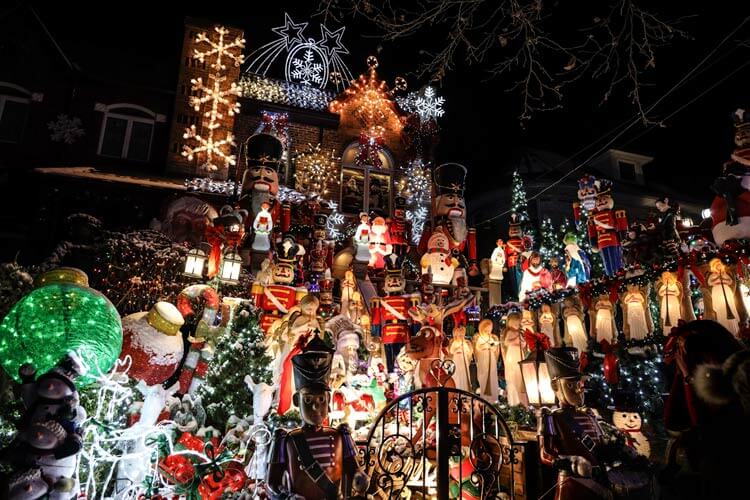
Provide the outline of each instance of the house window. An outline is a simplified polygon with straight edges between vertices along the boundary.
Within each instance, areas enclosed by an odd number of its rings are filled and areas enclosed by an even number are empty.
[[[105,107],[99,110],[105,111],[98,149],[98,155],[144,162],[149,160],[153,136],[155,119],[156,115],[147,109],[136,105],[120,104]]]
[[[21,141],[28,117],[30,100],[26,98],[0,94],[0,142],[19,143]]]
[[[636,167],[634,163],[620,160],[619,159],[618,163],[620,178],[621,180],[630,181],[636,181]]]
[[[349,214],[357,214],[363,211],[368,212],[373,211],[386,215],[390,213],[392,196],[392,177],[393,159],[388,151],[382,150],[379,155],[382,166],[357,165],[356,158],[359,151],[359,143],[353,143],[347,147],[342,156],[341,193],[341,212]]]

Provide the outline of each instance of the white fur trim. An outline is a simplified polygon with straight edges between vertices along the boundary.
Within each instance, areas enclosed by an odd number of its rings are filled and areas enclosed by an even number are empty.
[[[718,222],[712,229],[714,239],[717,245],[721,245],[728,240],[744,238],[750,238],[750,216],[741,216],[738,220],[738,224],[730,226],[725,223],[727,222]]]

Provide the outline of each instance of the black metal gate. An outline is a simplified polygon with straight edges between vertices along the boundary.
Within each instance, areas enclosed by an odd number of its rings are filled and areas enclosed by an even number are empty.
[[[515,467],[518,462],[511,432],[496,407],[474,394],[454,388],[437,387],[417,390],[394,399],[380,412],[369,433],[366,445],[362,450],[364,467],[371,479],[369,492],[376,498],[385,499],[411,498],[422,499],[514,498]]]

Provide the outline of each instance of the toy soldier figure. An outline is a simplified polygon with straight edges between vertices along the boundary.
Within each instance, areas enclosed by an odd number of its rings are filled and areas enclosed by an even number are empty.
[[[582,375],[578,368],[578,363],[565,348],[551,348],[544,353],[553,390],[559,403],[560,408],[551,412],[544,408],[539,422],[538,435],[541,462],[553,466],[559,471],[555,500],[612,499],[612,492],[630,491],[632,498],[641,498],[640,493],[647,488],[650,479],[648,474],[632,470],[622,470],[619,466],[608,471],[606,467],[617,461],[633,466],[639,459],[624,441],[619,442],[606,435],[597,419],[590,410],[583,407]]]
[[[384,289],[386,296],[372,298],[370,307],[372,318],[371,327],[374,335],[382,338],[382,342],[385,348],[387,365],[389,373],[394,373],[394,362],[400,351],[412,334],[417,333],[412,331],[413,322],[408,313],[409,308],[418,306],[420,302],[419,294],[413,295],[404,294],[405,282],[403,275],[403,257],[395,254],[388,254],[385,259],[385,273]]]
[[[300,411],[303,426],[288,432],[280,428],[275,433],[266,480],[272,499],[317,499],[336,500],[340,498],[349,499],[363,495],[368,487],[369,479],[359,468],[356,457],[356,450],[347,425],[342,425],[335,429],[322,425],[328,418],[330,399],[329,382],[333,352],[317,334],[301,352],[292,359],[296,389],[293,401]]]
[[[394,200],[395,209],[394,207],[393,217],[388,220],[391,243],[393,247],[393,253],[400,255],[407,255],[410,237],[411,222],[406,220],[406,199],[401,196],[396,196]]]

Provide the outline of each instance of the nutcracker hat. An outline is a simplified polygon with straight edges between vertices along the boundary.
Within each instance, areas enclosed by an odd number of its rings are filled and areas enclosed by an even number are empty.
[[[404,261],[403,257],[396,254],[389,254],[384,257],[385,263],[385,268],[386,276],[395,277],[401,277],[402,275]]]
[[[314,226],[317,228],[325,228],[328,220],[328,216],[324,214],[319,214],[314,215]]]
[[[316,334],[302,350],[300,354],[295,355],[292,359],[295,386],[298,391],[304,388],[322,389],[327,391],[330,390],[329,383],[330,374],[334,350],[332,349]]]
[[[435,168],[433,175],[433,181],[435,185],[436,195],[453,194],[463,197],[465,186],[465,181],[467,170],[465,166],[455,163],[446,163]]]
[[[243,209],[236,209],[229,205],[225,205],[221,208],[220,215],[212,220],[213,225],[219,227],[217,226],[229,227],[233,225],[242,225],[249,212]]]
[[[568,378],[580,378],[582,375],[579,369],[578,363],[571,355],[567,349],[559,348],[552,348],[545,351],[545,359],[551,381],[554,380]]]
[[[596,181],[596,195],[605,195],[611,193],[612,185],[612,181],[605,179],[600,179]]]
[[[587,174],[578,180],[578,196],[579,200],[583,200],[587,196],[594,194],[597,190],[597,181],[595,177],[591,175]]]
[[[283,240],[276,245],[276,255],[277,265],[288,265],[292,266],[296,263],[296,259],[299,252],[300,247],[293,235],[289,234],[284,236]]]
[[[405,209],[406,205],[406,201],[407,201],[405,197],[399,195],[394,198],[394,205],[396,209]]]
[[[281,164],[283,152],[283,144],[278,138],[272,135],[264,133],[258,133],[249,137],[245,143],[246,165],[248,167],[259,165],[277,170]]]

